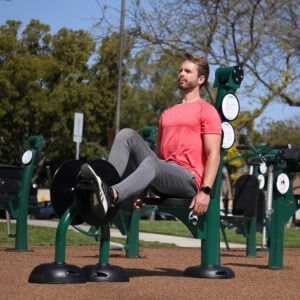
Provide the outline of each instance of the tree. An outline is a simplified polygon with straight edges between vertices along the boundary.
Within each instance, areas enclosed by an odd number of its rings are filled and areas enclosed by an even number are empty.
[[[161,112],[166,108],[176,103],[178,98],[177,89],[178,58],[176,64],[171,58],[171,56],[165,54],[164,52],[158,53],[155,60],[151,59],[152,54],[150,49],[145,49],[136,53],[134,57],[128,61],[131,72],[128,77],[129,87],[128,101],[123,102],[122,114],[121,119],[123,127],[131,127],[138,130],[147,125],[157,125]]]
[[[84,136],[82,145],[81,158],[88,159],[96,158],[107,154],[107,129],[113,125],[115,104],[112,94],[116,91],[115,87],[117,80],[117,69],[115,53],[111,50],[116,48],[116,36],[107,37],[100,48],[98,61],[102,61],[101,69],[98,64],[92,65],[90,61],[95,52],[96,45],[91,35],[82,30],[75,31],[63,28],[54,35],[49,34],[50,27],[32,19],[23,32],[19,33],[21,22],[7,21],[5,25],[0,26],[0,109],[1,124],[0,133],[0,159],[3,163],[19,165],[26,141],[32,135],[43,135],[45,139],[45,145],[40,154],[33,179],[36,180],[44,164],[49,163],[56,169],[63,161],[75,157],[75,145],[72,140],[74,112],[84,112]]]
[[[282,1],[268,0],[232,1],[210,0],[206,1],[192,0],[181,0],[143,1],[135,0],[127,10],[128,30],[137,38],[136,49],[147,48],[153,57],[159,60],[157,53],[163,52],[176,62],[176,57],[181,53],[187,51],[204,55],[208,57],[213,70],[220,66],[239,65],[243,67],[245,75],[245,79],[238,94],[244,109],[249,110],[249,117],[238,124],[237,131],[247,128],[247,124],[260,115],[271,102],[278,101],[294,106],[300,106],[299,91],[300,71],[297,67],[299,63],[299,21],[300,11],[298,0],[286,0]],[[209,102],[214,100],[214,93],[208,87]]]
[[[261,134],[257,137],[256,142],[259,143],[264,143],[272,145],[284,145],[291,144],[293,148],[300,148],[300,124],[299,120],[293,119],[289,120],[281,121],[267,123],[263,128]]]

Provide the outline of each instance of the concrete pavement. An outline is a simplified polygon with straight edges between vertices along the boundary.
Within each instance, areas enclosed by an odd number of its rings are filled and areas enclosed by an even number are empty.
[[[177,245],[175,246],[179,247],[201,247],[201,240],[193,238],[173,236],[171,235],[159,234],[140,232],[139,235],[139,239],[144,241],[165,243]],[[57,228],[58,223],[57,221],[43,220],[34,220],[28,219],[28,225],[49,227],[53,228]],[[124,238],[124,237],[119,230],[112,228],[109,234],[113,237]],[[246,244],[240,244],[230,243],[230,248],[237,248],[241,249],[246,248]],[[88,230],[90,226],[86,225],[80,225],[81,229]],[[222,248],[226,248],[225,243],[221,241],[220,246]],[[70,230],[77,230],[72,226],[70,226]],[[0,220],[0,222],[6,222],[6,220]],[[13,219],[12,222],[16,222]]]

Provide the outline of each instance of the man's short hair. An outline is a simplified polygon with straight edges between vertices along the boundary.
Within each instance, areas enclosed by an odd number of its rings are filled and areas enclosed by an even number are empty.
[[[209,64],[207,58],[206,58],[202,56],[186,53],[184,57],[183,61],[190,61],[196,64],[197,64],[198,73],[198,77],[203,76],[205,77],[205,80],[203,84],[204,85],[207,83],[209,75]]]

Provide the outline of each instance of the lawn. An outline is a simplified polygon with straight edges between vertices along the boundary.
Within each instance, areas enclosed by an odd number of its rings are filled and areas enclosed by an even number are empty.
[[[192,236],[188,229],[179,221],[162,221],[140,220],[140,231],[144,232],[159,233],[163,234],[188,237],[192,237]],[[55,239],[56,229],[52,228],[33,226],[28,226],[28,245],[55,245]],[[67,246],[76,245],[95,245],[99,243],[92,237],[80,233],[76,231],[69,231],[67,235]],[[284,246],[288,248],[300,248],[300,228],[285,228],[285,233]],[[7,236],[6,223],[0,223],[0,246],[13,246],[15,243],[15,239]],[[226,233],[228,241],[232,243],[245,243],[245,238],[242,234],[237,234],[234,229],[227,229]],[[148,242],[140,241],[141,246],[152,246],[163,245],[156,242]],[[117,238],[111,237],[111,241],[113,242],[125,244],[126,238]],[[262,243],[262,235],[257,232],[257,244],[259,247]],[[15,224],[12,224],[12,231],[15,232]],[[220,233],[221,240],[223,240],[222,236]]]

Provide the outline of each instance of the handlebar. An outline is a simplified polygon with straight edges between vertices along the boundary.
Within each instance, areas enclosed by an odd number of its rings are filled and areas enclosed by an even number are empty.
[[[239,145],[235,148],[238,150],[242,150],[240,151],[246,150],[250,150],[256,153],[257,154],[263,154],[267,153],[272,150],[279,150],[288,149],[292,149],[292,145],[290,144],[274,145],[270,145],[266,144],[264,145],[259,145],[255,147],[251,145],[252,146],[244,145]]]
[[[250,150],[248,154],[252,153],[253,159],[252,157],[251,163],[252,165],[256,165],[263,161],[276,161],[280,163],[282,163],[285,159],[286,158],[284,153],[282,150],[286,149],[290,149],[292,148],[291,144],[270,145],[266,144],[262,144],[254,147],[253,145],[247,146],[249,145],[239,145],[235,148],[242,151],[245,150]],[[275,152],[273,150],[279,150]]]
[[[250,150],[251,149],[250,146],[244,145],[237,145],[236,148],[238,150]]]

